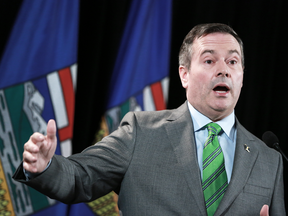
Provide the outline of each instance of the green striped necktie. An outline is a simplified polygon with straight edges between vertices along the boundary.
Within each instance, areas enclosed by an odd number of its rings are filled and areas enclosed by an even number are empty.
[[[224,161],[224,156],[217,137],[218,134],[222,129],[218,124],[214,123],[210,123],[205,126],[208,128],[208,137],[205,143],[203,151],[203,175],[202,186],[205,200],[206,208],[208,216],[213,216],[217,208],[220,203],[225,191],[226,191],[228,184]]]

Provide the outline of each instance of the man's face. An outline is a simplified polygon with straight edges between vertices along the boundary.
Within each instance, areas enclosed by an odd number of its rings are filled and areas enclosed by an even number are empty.
[[[186,67],[182,66],[179,67],[179,72],[183,88],[186,88],[187,99],[192,105],[197,110],[209,118],[214,121],[220,120],[232,113],[233,110],[238,100],[241,91],[243,80],[243,69],[242,67],[240,45],[232,35],[223,33],[212,33],[197,39],[193,42],[192,49],[192,59],[189,71]]]

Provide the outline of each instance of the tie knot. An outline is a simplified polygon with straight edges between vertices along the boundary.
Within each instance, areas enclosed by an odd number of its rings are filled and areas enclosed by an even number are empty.
[[[219,124],[214,123],[210,123],[206,125],[208,130],[208,134],[209,136],[212,135],[218,135],[218,133],[222,130],[221,126],[217,125]]]

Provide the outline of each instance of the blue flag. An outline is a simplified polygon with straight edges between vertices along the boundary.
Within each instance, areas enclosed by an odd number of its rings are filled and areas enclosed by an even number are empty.
[[[140,1],[136,0],[132,2],[126,25],[112,76],[110,86],[110,90],[105,118],[109,132],[111,132],[117,128],[122,118],[128,111],[145,110],[161,110],[166,108],[167,94],[168,96],[169,74],[170,42],[171,26],[172,0],[150,0]]]
[[[168,94],[169,76],[170,43],[171,27],[172,0],[132,0],[125,27],[110,83],[108,102],[106,108],[106,112],[101,125],[101,129],[97,135],[98,140],[112,132],[118,127],[121,120],[128,111],[147,110],[161,110],[166,108],[166,103]],[[114,201],[116,205],[118,195],[114,194]],[[95,206],[100,204],[95,202]]]
[[[131,5],[114,68],[110,84],[108,100],[105,116],[101,126],[102,130],[99,133],[99,137],[107,135],[117,129],[121,120],[128,111],[138,111],[142,110],[151,111],[165,109],[168,95],[169,75],[170,42],[171,26],[172,0],[147,0],[143,1],[139,0],[133,0]],[[114,200],[117,200],[117,195],[114,193]]]
[[[23,145],[35,131],[46,134],[46,124],[49,119],[56,119],[58,144],[56,153],[68,156],[71,152],[71,143],[73,124],[74,106],[77,70],[77,50],[78,34],[79,0],[40,0],[34,1],[24,0],[0,64],[0,183],[2,192],[0,196],[3,208],[0,213],[14,215],[70,215],[95,215],[91,209],[99,214],[110,212],[114,212],[117,198],[111,193],[106,196],[88,204],[66,205],[50,199],[31,188],[11,180],[11,176],[22,160]],[[107,106],[106,118],[110,133],[117,126],[124,115],[131,110],[157,110],[164,109],[168,93],[171,19],[172,0],[149,0],[145,1],[133,0],[131,6],[110,85],[110,94]],[[110,205],[100,208],[97,203],[106,203],[108,198]]]
[[[49,119],[55,119],[57,124],[57,132],[58,144],[56,154],[61,154],[67,156],[71,153],[71,142],[73,129],[74,107],[77,67],[78,22],[79,18],[79,0],[39,0],[35,1],[24,0],[15,23],[0,64],[0,181],[1,215],[66,215],[71,210],[71,206],[64,205],[43,195],[31,188],[12,180],[11,177],[22,160],[23,145],[34,131],[46,134],[46,126]],[[80,204],[72,207],[77,214],[77,206],[82,205],[81,210],[85,215],[86,209],[91,212],[87,204]]]

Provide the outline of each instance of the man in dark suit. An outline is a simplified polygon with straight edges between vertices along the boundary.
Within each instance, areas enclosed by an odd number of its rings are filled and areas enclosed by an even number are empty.
[[[119,194],[119,208],[123,215],[260,215],[285,215],[283,181],[283,168],[281,154],[269,148],[260,140],[247,131],[239,122],[234,115],[234,109],[239,97],[242,86],[244,62],[243,45],[241,40],[238,36],[229,26],[222,24],[205,24],[194,27],[185,38],[181,47],[179,57],[179,73],[182,84],[186,91],[187,101],[177,109],[154,112],[130,112],[123,119],[118,129],[98,143],[88,148],[81,153],[73,155],[68,158],[54,155],[57,139],[55,121],[49,120],[47,127],[47,136],[35,132],[24,146],[23,163],[14,174],[13,178],[26,184],[53,198],[66,203],[88,202],[108,193],[113,190]],[[205,147],[211,145],[206,142],[208,136],[207,123],[215,122],[221,131],[211,137],[211,144],[217,138],[218,148],[222,156],[225,176],[225,187],[217,198],[220,204],[212,212],[202,188],[204,180],[204,169],[202,163]]]

